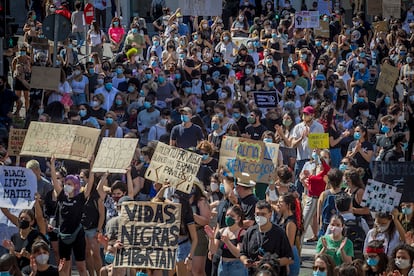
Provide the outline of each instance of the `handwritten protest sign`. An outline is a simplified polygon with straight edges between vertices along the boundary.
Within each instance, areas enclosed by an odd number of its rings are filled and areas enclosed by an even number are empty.
[[[388,19],[392,17],[395,18],[401,18],[401,1],[389,0],[382,0],[382,14],[383,18]]]
[[[28,209],[33,208],[35,198],[35,194],[37,191],[37,180],[35,175],[32,170],[20,167],[4,166],[0,166],[0,207],[5,208]]]
[[[368,15],[377,16],[382,14],[382,0],[367,0],[366,5],[367,3],[367,11],[366,11]]]
[[[181,204],[176,204],[141,202],[126,202],[122,204],[120,216],[122,221],[119,224],[119,239],[123,245],[123,248],[117,252],[114,263],[114,267],[126,267],[156,269],[169,270],[174,269],[178,244],[179,240],[181,215]]]
[[[375,180],[369,179],[366,187],[365,188],[364,194],[362,199],[361,206],[368,207],[371,211],[378,212],[386,212],[390,213],[393,209],[398,207],[401,199],[401,193],[397,191],[397,187],[380,182]]]
[[[31,122],[25,138],[21,152],[21,155],[50,157],[54,154],[56,158],[74,160],[84,162],[89,162],[89,158],[94,154],[95,148],[100,134],[100,130],[87,127],[64,124],[58,124],[38,122]]]
[[[409,161],[405,162],[391,161],[386,162],[378,161],[374,161],[372,171],[373,176],[372,178],[377,181],[396,187],[398,192],[402,193],[401,202],[411,202],[414,197],[414,185],[411,184],[414,183],[414,163]]]
[[[278,160],[279,145],[274,143],[265,143],[261,141],[254,140],[243,138],[224,136],[220,150],[219,167],[223,167],[230,174],[243,180],[245,180],[245,174],[250,175],[248,180],[252,180],[256,182],[269,183],[274,178]]]
[[[299,11],[295,13],[295,28],[319,28],[319,12],[317,11]]]
[[[257,107],[260,108],[274,108],[277,106],[278,100],[277,92],[276,91],[272,92],[260,91],[255,91],[257,92],[253,92],[255,102]]]
[[[388,95],[393,91],[395,84],[399,76],[399,72],[398,68],[386,63],[384,63],[381,67],[381,72],[379,76],[379,79],[377,84],[376,89]]]
[[[241,37],[233,37],[232,40],[238,48],[243,44],[246,46],[249,40],[253,40],[251,38]]]
[[[329,32],[329,22],[328,22],[321,20],[320,20],[319,24],[319,28],[314,28],[315,37],[321,36],[319,37],[329,38],[330,33]]]
[[[385,32],[387,33],[389,29],[388,28],[388,22],[386,21],[377,21],[379,22],[374,22],[373,25],[375,31],[378,32]]]
[[[211,0],[207,1],[203,0],[179,0],[179,5],[177,6],[181,7],[181,13],[182,15],[193,16],[221,16],[222,12],[222,0]]]
[[[193,185],[193,182],[199,170],[202,156],[196,153],[184,150],[185,149],[178,148],[159,142],[158,143],[151,161],[150,165],[146,171],[145,178],[156,182],[163,183],[167,181],[178,190],[186,193],[190,193]]]
[[[316,149],[314,148],[320,149],[324,149],[329,148],[329,134],[327,133],[310,133],[308,136],[308,144],[311,149]]]
[[[318,10],[320,15],[331,15],[332,7],[332,1],[330,0],[318,0]]]
[[[32,69],[31,79],[30,84],[31,88],[36,88],[50,90],[54,90],[54,91],[58,90],[60,78],[61,70],[60,68],[45,67],[37,66],[33,66]]]
[[[23,129],[18,129],[12,128],[9,133],[8,150],[8,155],[11,156],[17,156],[19,155],[24,142],[25,137],[27,132],[27,130]]]
[[[122,173],[126,173],[126,168],[130,165],[134,155],[136,147],[138,144],[138,139],[133,139],[127,138],[123,139],[117,138],[112,138],[104,137],[101,143],[93,165],[92,172],[99,172]]]

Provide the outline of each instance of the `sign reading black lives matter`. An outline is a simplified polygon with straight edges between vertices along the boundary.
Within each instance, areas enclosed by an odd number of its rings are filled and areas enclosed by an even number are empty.
[[[401,198],[401,202],[412,202],[414,197],[414,162],[409,162],[387,161],[389,162],[373,161],[373,179],[380,182],[391,185],[397,188],[397,191],[402,194]]]
[[[37,191],[37,180],[35,175],[32,170],[20,167],[6,166],[0,166],[0,208],[29,209],[33,208],[34,203],[35,199],[35,194]]]
[[[123,248],[117,252],[114,263],[114,267],[126,267],[156,269],[169,270],[174,270],[177,251],[181,217],[181,204],[165,203],[137,202],[126,202],[122,204],[120,216],[121,220],[119,226],[119,239],[123,245]]]
[[[190,194],[194,180],[199,170],[202,156],[196,153],[184,150],[185,149],[178,148],[159,142],[158,142],[149,166],[145,174],[145,178],[159,183],[164,183],[168,181],[170,185],[174,187],[178,190]]]
[[[257,91],[253,93],[255,102],[258,108],[275,108],[278,102],[277,93],[276,91],[270,92],[261,91]]]

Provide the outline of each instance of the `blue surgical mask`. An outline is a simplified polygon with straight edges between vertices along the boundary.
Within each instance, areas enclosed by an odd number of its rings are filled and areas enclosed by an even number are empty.
[[[315,159],[313,160],[318,161],[319,159],[319,157],[317,153],[315,152],[313,152],[312,155],[312,159]]]
[[[181,74],[175,74],[175,79],[180,80],[181,78]]]
[[[347,170],[347,165],[345,164],[340,164],[339,169],[339,170],[343,171]]]
[[[264,137],[263,142],[268,143],[273,143],[273,142],[272,138],[265,138]]]
[[[105,84],[105,88],[107,91],[111,91],[113,87],[113,84],[111,83],[107,83]]]
[[[131,93],[135,91],[135,87],[133,86],[129,86],[128,88],[128,92]]]
[[[153,41],[153,45],[155,46],[159,46],[159,41]]]
[[[225,194],[225,188],[223,183],[220,183],[219,187],[219,191],[223,194]]]
[[[352,51],[355,51],[358,47],[358,46],[354,44],[353,43],[350,47]]]
[[[384,125],[382,125],[381,130],[381,132],[386,133],[390,132],[390,128],[388,126]]]
[[[95,73],[95,69],[93,68],[89,68],[88,70],[89,74],[94,74]]]
[[[116,105],[122,105],[122,100],[116,99],[118,100],[115,100]]]
[[[366,261],[368,266],[372,266],[373,267],[378,265],[379,260],[375,258],[368,258]]]
[[[204,64],[201,66],[202,71],[207,71],[208,69],[208,65]]]
[[[142,154],[141,156],[140,154],[139,159],[141,163],[145,163],[145,158]]]
[[[210,91],[212,87],[211,86],[211,85],[206,84],[205,86],[205,90],[208,91]]]
[[[247,75],[251,74],[252,70],[250,68],[246,68],[245,71],[245,72]]]
[[[322,44],[322,42],[320,41],[316,41],[315,44],[316,47],[320,47]]]
[[[151,66],[154,67],[158,66],[157,65],[157,60],[156,62],[155,60],[151,62]]]
[[[292,87],[293,86],[292,82],[288,81],[286,83],[287,88],[288,87]]]
[[[324,270],[324,272],[317,270],[319,271],[313,271],[313,276],[327,276],[327,274]]]
[[[107,125],[112,125],[113,121],[113,118],[107,118],[106,117],[105,122]]]
[[[390,105],[391,101],[390,97],[388,96],[387,95],[384,99],[384,103],[387,105]]]
[[[185,86],[184,91],[186,94],[191,94],[192,90],[192,88],[190,87],[186,87]]]
[[[362,135],[358,132],[355,132],[354,135],[354,139],[356,140],[360,140],[361,136]]]
[[[302,60],[306,60],[307,58],[307,54],[302,54],[301,57]]]
[[[112,264],[114,261],[115,257],[111,252],[110,254],[109,252],[105,254],[105,262],[108,264]]]
[[[359,57],[364,58],[366,57],[366,53],[365,52],[361,52],[359,55]]]
[[[140,92],[140,97],[145,97],[145,93],[144,90],[141,89]]]
[[[162,76],[158,76],[158,82],[162,84],[163,82],[164,84],[165,79],[166,78]]]
[[[152,78],[152,74],[147,74],[145,75],[147,80],[150,80]]]
[[[181,121],[185,123],[190,121],[190,119],[188,115],[183,115],[185,114],[181,115]]]
[[[407,215],[408,215],[412,214],[413,210],[412,212],[412,208],[407,207],[403,207],[405,208],[402,208],[402,214]]]
[[[44,109],[43,108],[39,108],[38,111],[39,116],[40,115],[44,113]]]
[[[236,112],[232,114],[232,117],[235,119],[239,119],[241,116],[241,114],[237,112]]]
[[[258,74],[262,74],[263,73],[263,69],[261,68],[257,68],[256,71]]]
[[[360,103],[363,103],[365,101],[364,97],[358,97],[357,101]]]
[[[274,82],[273,81],[269,81],[268,84],[269,88],[273,88],[274,84]]]
[[[11,276],[10,272],[8,271],[2,271],[4,272],[0,272],[0,276]]]
[[[213,63],[219,63],[221,59],[220,57],[213,57],[212,61],[213,59]]]
[[[151,108],[151,103],[147,101],[145,101],[143,105],[145,109],[147,109]]]
[[[211,125],[211,129],[214,130],[218,130],[220,126],[219,123],[213,122]]]
[[[118,21],[114,21],[113,23],[114,27],[115,27],[119,26],[119,22]]]
[[[123,73],[123,69],[121,68],[117,68],[116,70],[116,74],[118,74],[119,75]]]
[[[81,117],[85,117],[87,114],[87,110],[81,110],[80,109],[79,114]]]
[[[405,143],[402,143],[402,146],[401,144],[403,151],[407,151],[408,147],[408,142],[403,142]]]
[[[201,159],[204,161],[208,159],[209,157],[209,155],[207,154],[203,154]]]
[[[293,76],[297,76],[298,75],[298,71],[296,70],[292,70],[292,72],[291,72]]]

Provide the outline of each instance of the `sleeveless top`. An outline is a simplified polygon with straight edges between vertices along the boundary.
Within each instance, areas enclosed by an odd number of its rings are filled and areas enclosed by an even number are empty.
[[[222,255],[221,256],[225,258],[238,258],[232,254],[230,250],[224,242],[220,241],[220,243],[219,247],[222,251]],[[241,234],[243,230],[242,227],[239,231],[236,239],[231,239],[230,241],[233,245],[237,246],[237,244],[241,242],[243,238],[241,235]],[[216,239],[221,240],[221,234],[219,231],[216,236]]]

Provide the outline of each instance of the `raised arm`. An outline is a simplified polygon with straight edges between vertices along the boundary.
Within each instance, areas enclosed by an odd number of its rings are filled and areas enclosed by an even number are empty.
[[[58,179],[57,178],[56,173],[56,169],[55,165],[56,159],[54,155],[52,155],[50,162],[51,177],[53,186],[56,193],[58,195],[60,194],[63,188],[61,187],[64,186],[60,184]]]
[[[135,195],[134,190],[134,185],[131,173],[131,167],[130,165],[127,169],[126,173],[127,175],[127,187],[128,191],[127,194],[130,198],[134,198]]]
[[[94,173],[92,171],[93,166],[94,162],[94,156],[91,156],[90,161],[90,165],[89,176],[88,183],[86,185],[84,194],[85,198],[89,198],[91,191],[94,185]]]

